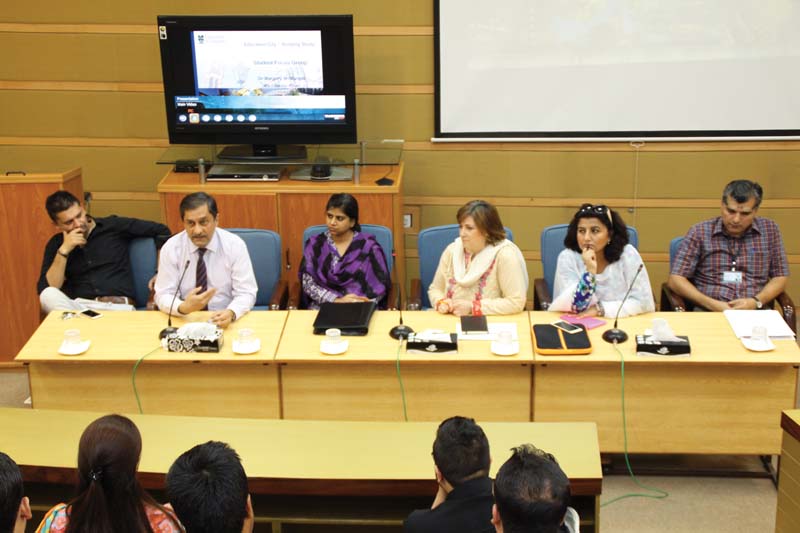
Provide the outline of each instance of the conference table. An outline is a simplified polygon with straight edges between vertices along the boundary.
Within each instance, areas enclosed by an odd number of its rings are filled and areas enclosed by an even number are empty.
[[[616,347],[602,340],[603,326],[589,331],[593,353],[581,356],[534,356],[532,407],[533,421],[593,421],[597,423],[601,452],[617,453],[625,451],[622,418],[622,381],[624,360],[625,408],[627,423],[628,451],[632,453],[743,454],[771,455],[780,453],[781,435],[781,411],[795,407],[800,351],[795,340],[774,340],[775,351],[751,352],[744,348],[721,313],[652,313],[619,320],[619,327],[627,332],[631,339]],[[651,327],[653,318],[666,319],[676,335],[688,335],[691,346],[691,356],[636,356],[635,336]],[[531,324],[552,322],[556,314],[545,312],[531,312]]]
[[[141,359],[135,374],[138,394],[143,413],[159,414],[270,418],[280,418],[278,370],[273,361],[287,315],[286,311],[251,312],[225,330],[225,339],[220,353],[171,353],[161,347],[158,334],[166,325],[166,316],[159,311],[107,312],[94,321],[81,315],[64,321],[61,310],[50,313],[15,358],[28,365],[32,401],[34,408],[139,413],[132,382],[134,368]],[[243,327],[257,331],[261,341],[261,351],[251,355],[237,355],[232,352],[232,341]],[[79,328],[81,338],[92,341],[89,349],[81,355],[67,356],[57,353],[65,331]],[[209,311],[171,318],[173,325],[178,327],[188,322],[208,320]]]
[[[437,421],[458,414],[485,421],[596,422],[602,453],[623,452],[622,379],[624,366],[628,451],[634,453],[778,454],[780,450],[780,412],[795,406],[800,350],[794,340],[775,341],[776,350],[762,353],[748,352],[734,336],[724,316],[717,313],[657,313],[621,319],[620,324],[632,337],[650,327],[653,317],[665,317],[677,334],[690,336],[692,356],[636,356],[633,338],[615,348],[600,339],[604,326],[589,331],[594,350],[583,356],[542,356],[533,352],[530,324],[553,322],[557,313],[535,312],[488,318],[489,322],[515,325],[521,350],[514,356],[493,355],[489,340],[461,340],[456,354],[411,354],[387,333],[401,320],[399,311],[375,312],[367,336],[347,338],[350,347],[339,356],[320,353],[321,336],[311,334],[315,311],[258,311],[249,313],[225,331],[226,342],[219,354],[169,353],[159,347],[157,337],[165,322],[162,313],[141,311],[133,313],[106,313],[103,318],[62,320],[59,312],[51,313],[19,353],[17,360],[28,364],[33,404],[37,408],[139,412],[132,384],[133,368],[139,362],[136,381],[143,413],[204,416],[363,421]],[[455,333],[457,318],[428,311],[402,312],[403,322],[418,331],[429,329]],[[56,351],[66,329],[77,328],[93,343],[87,352],[78,356],[61,356]],[[261,351],[251,355],[233,355],[230,347],[240,328],[251,328],[262,341]],[[174,320],[175,324],[206,319],[208,314],[198,313]]]

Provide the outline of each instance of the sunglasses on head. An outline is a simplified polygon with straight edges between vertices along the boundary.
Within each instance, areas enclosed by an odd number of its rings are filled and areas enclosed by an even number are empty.
[[[587,214],[594,215],[605,215],[608,219],[613,228],[613,219],[611,213],[611,209],[604,205],[600,205],[584,204],[578,211],[577,215]]]

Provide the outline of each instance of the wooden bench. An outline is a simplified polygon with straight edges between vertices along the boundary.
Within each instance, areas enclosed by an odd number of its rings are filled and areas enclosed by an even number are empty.
[[[406,498],[423,498],[427,506],[436,492],[431,451],[438,422],[374,422],[306,421],[218,418],[154,415],[128,415],[138,426],[143,438],[143,450],[139,468],[140,479],[145,487],[156,490],[163,488],[165,474],[176,457],[196,444],[212,440],[226,441],[239,453],[248,476],[258,522],[271,522],[274,531],[280,531],[280,523],[379,525],[398,525],[411,509],[391,504]],[[481,423],[489,439],[493,456],[492,476],[510,454],[510,448],[528,441],[554,454],[570,479],[574,501],[582,515],[582,531],[597,531],[602,477],[596,425],[592,423]],[[74,483],[78,441],[84,427],[102,414],[89,412],[1,408],[0,413],[0,449],[10,455],[21,467],[26,483],[70,485]],[[345,499],[353,501],[364,497],[384,497],[385,506],[354,506],[351,511],[340,503]],[[56,502],[32,502],[38,506]]]

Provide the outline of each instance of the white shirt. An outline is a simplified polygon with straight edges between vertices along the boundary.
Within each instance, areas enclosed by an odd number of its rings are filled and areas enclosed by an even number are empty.
[[[603,272],[596,275],[596,290],[590,303],[590,307],[598,302],[602,303],[605,317],[614,317],[619,309],[623,298],[640,264],[644,265],[642,259],[635,247],[627,243],[619,260],[606,266]],[[559,254],[553,288],[554,298],[549,310],[556,311],[570,311],[579,280],[586,270],[581,254],[570,249],[565,249]],[[625,317],[655,311],[655,304],[647,270],[643,268],[637,279],[629,296],[618,316]]]
[[[217,227],[211,240],[206,247],[206,252],[203,259],[206,264],[208,288],[215,288],[216,292],[207,305],[209,310],[231,309],[238,320],[254,307],[258,289],[247,247],[242,239],[232,233]],[[173,315],[181,315],[178,309],[186,294],[196,286],[196,266],[199,255],[197,246],[193,244],[185,230],[169,239],[162,248],[160,253],[158,274],[155,285],[155,302],[162,311],[169,312],[171,301],[175,300],[172,310]],[[189,264],[180,286],[179,295],[175,297],[178,281],[186,265],[188,259]]]

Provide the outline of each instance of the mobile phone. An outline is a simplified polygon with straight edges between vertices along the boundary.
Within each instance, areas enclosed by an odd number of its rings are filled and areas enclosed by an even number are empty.
[[[551,325],[567,333],[572,334],[579,332],[584,329],[579,326],[562,320],[558,321],[552,323]]]
[[[80,312],[82,315],[87,317],[91,319],[95,319],[99,318],[103,316],[102,313],[100,313],[91,309],[85,309]]]

